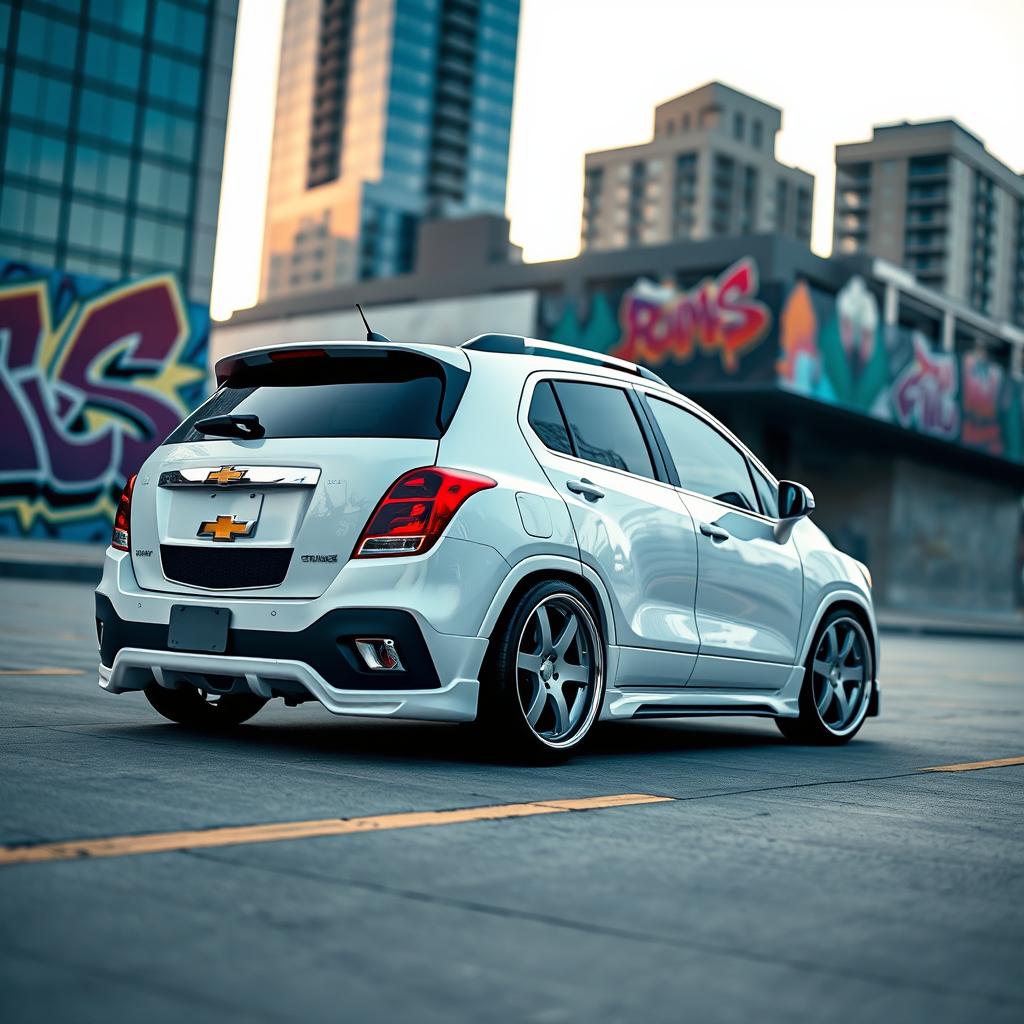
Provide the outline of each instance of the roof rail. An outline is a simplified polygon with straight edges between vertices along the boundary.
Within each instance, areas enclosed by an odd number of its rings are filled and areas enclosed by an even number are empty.
[[[465,349],[495,353],[540,356],[583,363],[634,374],[667,387],[667,383],[650,369],[612,356],[547,341],[503,334],[483,334],[464,342],[460,347]]]

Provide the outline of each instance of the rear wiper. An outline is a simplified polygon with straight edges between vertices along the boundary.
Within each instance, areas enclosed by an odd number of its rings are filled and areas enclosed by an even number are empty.
[[[195,429],[204,434],[217,436],[236,437],[243,439],[259,439],[265,435],[265,430],[259,420],[258,416],[249,414],[224,414],[212,416],[196,421],[194,425]]]

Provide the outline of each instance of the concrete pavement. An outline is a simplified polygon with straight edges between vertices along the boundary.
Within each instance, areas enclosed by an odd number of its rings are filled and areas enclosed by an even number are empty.
[[[1019,954],[1024,934],[1024,765],[931,774],[919,769],[1024,756],[1024,643],[892,635],[883,644],[884,710],[846,749],[789,747],[767,721],[649,722],[604,727],[589,752],[560,769],[516,768],[487,761],[460,727],[338,721],[316,706],[270,707],[235,733],[214,738],[162,723],[140,695],[110,696],[96,687],[91,590],[83,586],[0,580],[0,843],[59,841],[637,794],[671,797],[665,802],[47,863],[0,866],[0,1014],[6,1020],[304,1020],[759,1021],[824,1020],[1019,1021],[1024,1010]]]

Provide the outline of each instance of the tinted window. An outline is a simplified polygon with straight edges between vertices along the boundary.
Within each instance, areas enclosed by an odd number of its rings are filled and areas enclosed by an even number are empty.
[[[758,508],[744,456],[719,433],[701,420],[680,407],[652,397],[650,407],[663,434],[680,479],[680,484],[683,488],[753,512]]]
[[[765,514],[773,518],[778,518],[778,499],[777,488],[773,487],[765,476],[755,466],[751,465],[751,470],[762,508]]]
[[[528,422],[548,449],[571,456],[572,451],[564,419],[558,406],[550,382],[542,382],[535,389],[531,403]]]
[[[568,425],[575,454],[582,459],[653,478],[654,474],[651,459],[638,422],[625,392],[618,388],[581,383],[557,382],[554,386]]]
[[[443,369],[427,358],[397,353],[377,358],[327,358],[286,361],[242,369],[168,437],[168,444],[208,438],[193,427],[197,419],[229,413],[257,415],[267,438],[308,437],[368,437],[439,438],[443,432],[441,423],[451,421],[450,394],[442,409],[446,379]],[[464,380],[451,379],[448,390],[464,385]]]

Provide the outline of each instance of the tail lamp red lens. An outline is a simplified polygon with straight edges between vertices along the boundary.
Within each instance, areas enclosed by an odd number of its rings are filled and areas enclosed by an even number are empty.
[[[410,471],[399,478],[390,488],[378,506],[357,543],[353,557],[372,557],[420,554],[430,549],[436,542],[462,504],[475,493],[496,486],[496,481],[485,476],[446,468],[431,467]]]
[[[119,550],[130,551],[130,526],[131,504],[133,490],[137,474],[133,474],[126,483],[119,500],[115,516],[111,540],[111,546]]]

